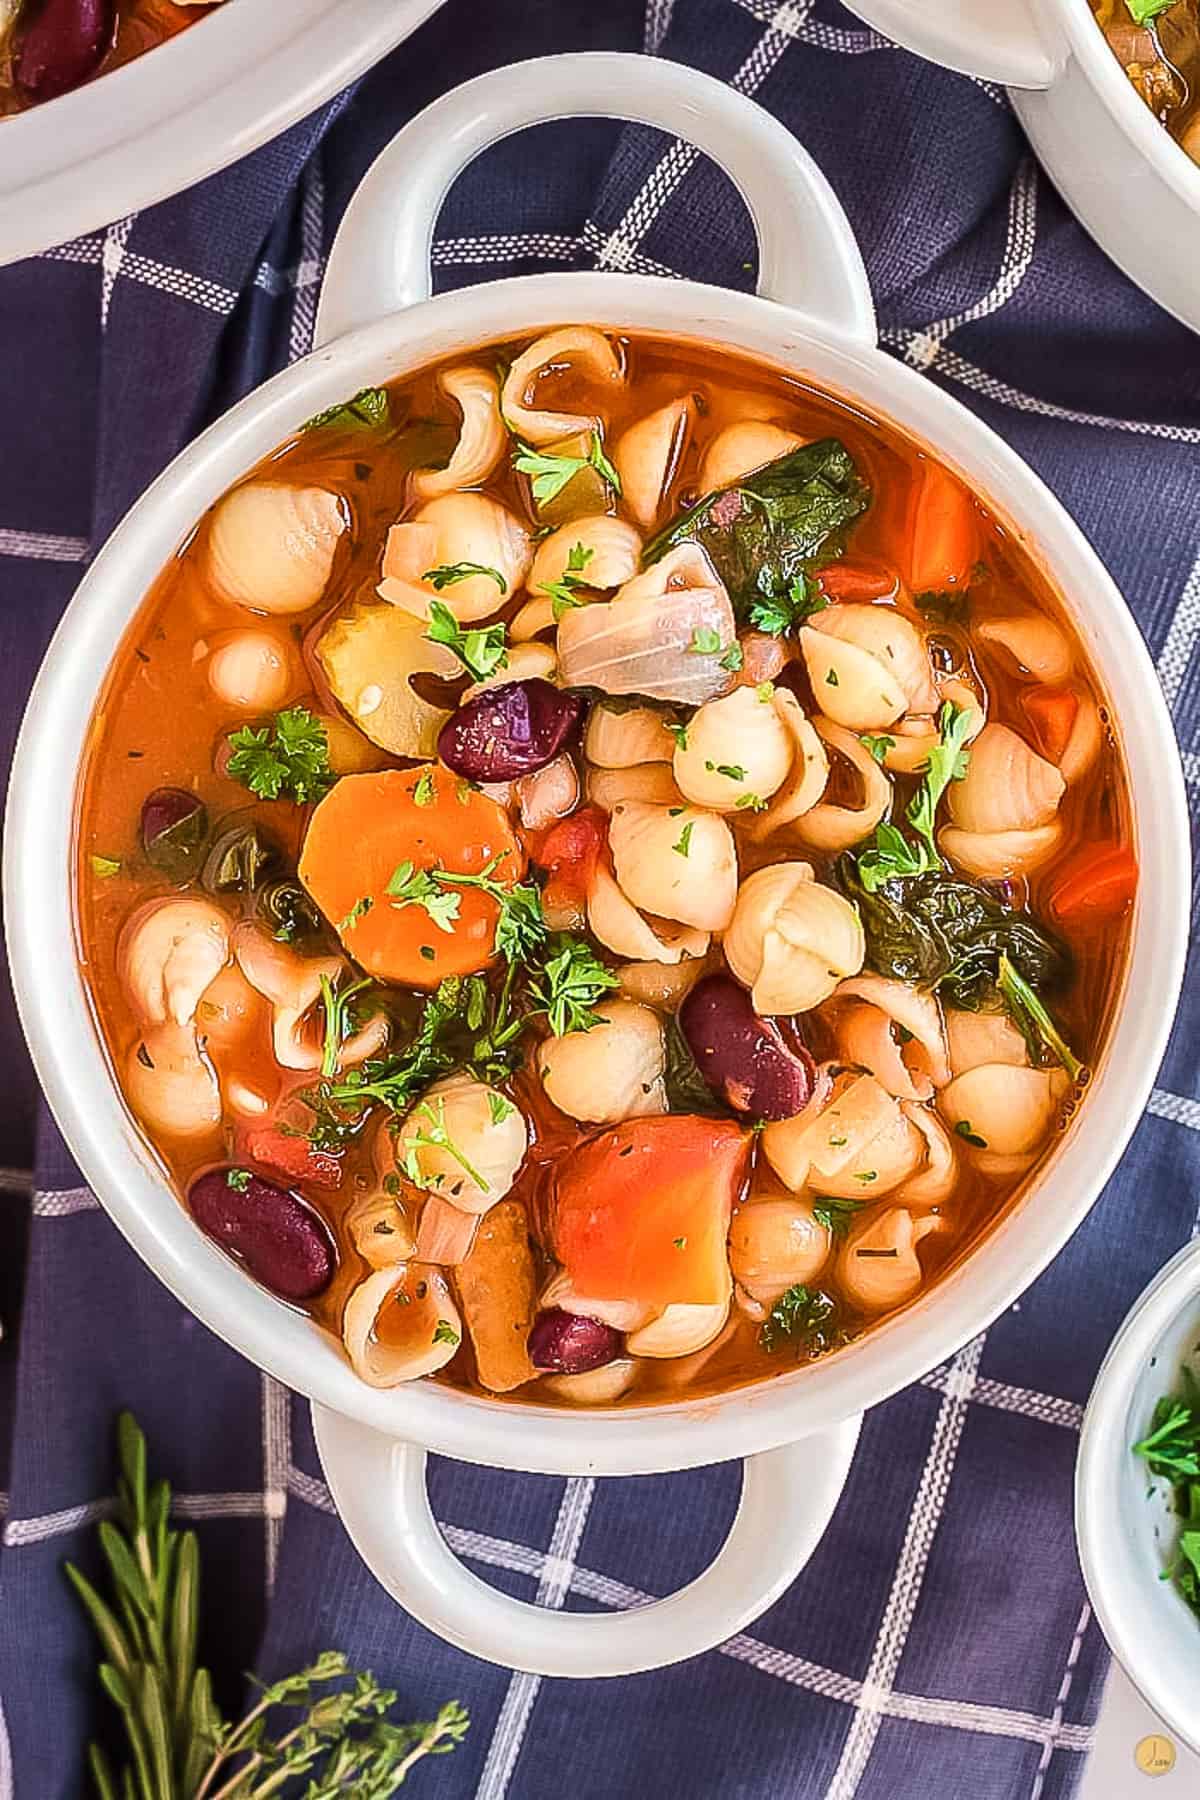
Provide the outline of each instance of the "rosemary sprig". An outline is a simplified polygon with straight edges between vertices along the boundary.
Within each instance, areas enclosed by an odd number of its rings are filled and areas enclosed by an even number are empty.
[[[470,1726],[467,1712],[453,1700],[430,1722],[395,1724],[386,1718],[398,1698],[369,1672],[354,1671],[341,1652],[328,1651],[295,1675],[259,1689],[258,1700],[239,1723],[225,1722],[214,1701],[209,1671],[196,1666],[200,1558],[196,1535],[169,1529],[170,1489],[165,1480],[148,1485],[145,1437],[130,1414],[122,1413],[117,1426],[119,1472],[116,1519],[98,1527],[111,1584],[109,1600],[72,1564],[65,1570],[91,1620],[101,1643],[100,1683],[121,1713],[129,1759],[118,1777],[104,1749],[92,1743],[87,1764],[99,1800],[269,1800],[300,1774],[310,1776],[304,1800],[388,1800],[422,1758],[452,1751]],[[293,1715],[277,1726],[277,1708]]]

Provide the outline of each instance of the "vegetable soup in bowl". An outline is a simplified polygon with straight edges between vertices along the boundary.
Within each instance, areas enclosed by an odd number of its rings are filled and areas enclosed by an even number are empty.
[[[1121,746],[1109,702],[1047,578],[965,483],[894,428],[781,371],[665,338],[576,324],[479,347],[323,412],[217,503],[144,602],[102,693],[83,774],[77,863],[82,954],[114,1075],[194,1219],[254,1277],[336,1333],[360,1378],[381,1387],[426,1375],[557,1406],[654,1400],[761,1379],[850,1343],[933,1283],[1007,1207],[1087,1102],[1124,968],[1137,875]]]
[[[723,1640],[776,1599],[819,1542],[852,1455],[860,1414],[979,1335],[1062,1246],[1110,1174],[1148,1095],[1177,996],[1187,924],[1186,813],[1170,721],[1139,633],[1089,546],[1030,470],[963,407],[876,347],[870,290],[844,216],[813,163],[781,126],[723,85],[676,65],[604,54],[498,71],[439,101],[404,130],[366,178],[334,244],[317,323],[320,349],[242,402],[185,451],[125,519],[89,570],[41,670],[16,757],[6,834],[6,908],[15,986],[39,1074],[81,1169],[130,1241],[192,1311],[255,1362],[312,1399],[323,1465],[346,1528],[388,1590],[436,1632],[507,1665],[576,1676],[652,1667]],[[493,138],[544,117],[603,112],[702,138],[751,200],[767,298],[644,276],[558,272],[427,297],[432,220],[455,173]],[[422,1472],[427,1449],[514,1469],[623,1475],[748,1458],[742,1505],[721,1557],[681,1594],[611,1617],[545,1613],[485,1587],[458,1565],[430,1517]]]

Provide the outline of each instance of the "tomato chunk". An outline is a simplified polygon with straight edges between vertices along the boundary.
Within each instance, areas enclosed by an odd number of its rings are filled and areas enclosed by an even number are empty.
[[[1021,704],[1035,731],[1037,746],[1043,755],[1056,764],[1060,762],[1067,748],[1079,709],[1079,696],[1070,689],[1056,688],[1040,684],[1022,691]]]
[[[585,806],[550,828],[533,857],[538,866],[549,873],[544,893],[545,904],[552,909],[585,899],[599,855],[607,839],[607,817],[599,807]]]
[[[341,1184],[343,1172],[339,1157],[328,1151],[315,1148],[302,1136],[286,1132],[276,1124],[248,1127],[237,1135],[238,1155],[247,1161],[261,1165],[294,1181],[307,1182],[326,1189],[337,1189]]]
[[[729,1279],[726,1243],[732,1209],[743,1184],[750,1144],[750,1135],[731,1122],[680,1115],[627,1120],[599,1134],[566,1158],[559,1168],[553,1204],[553,1246],[577,1293],[599,1299],[625,1298],[658,1309],[674,1303],[716,1304],[727,1294]]]
[[[966,489],[941,466],[929,462],[912,496],[909,515],[909,585],[914,594],[966,588],[978,557],[979,537],[975,504]]]
[[[1138,867],[1134,854],[1123,846],[1109,845],[1085,850],[1067,866],[1050,896],[1049,909],[1055,919],[1064,924],[1073,922],[1081,924],[1110,922],[1121,916],[1131,904],[1137,889]]]

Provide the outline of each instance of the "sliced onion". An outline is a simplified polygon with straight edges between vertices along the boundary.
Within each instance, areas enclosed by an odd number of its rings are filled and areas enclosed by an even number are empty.
[[[613,600],[568,612],[559,623],[558,646],[561,680],[569,687],[596,687],[611,694],[640,694],[648,698],[697,705],[726,692],[735,684],[734,674],[720,665],[736,638],[736,625],[728,595],[701,548],[685,543],[623,586]],[[695,650],[696,634],[718,646],[710,653]]]

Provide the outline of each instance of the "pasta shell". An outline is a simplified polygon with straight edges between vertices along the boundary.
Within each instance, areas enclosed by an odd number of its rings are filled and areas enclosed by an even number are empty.
[[[438,378],[439,389],[459,406],[462,416],[459,437],[447,466],[443,469],[419,469],[412,477],[413,493],[421,500],[431,500],[455,491],[478,486],[488,479],[507,450],[508,436],[499,411],[499,385],[493,371],[477,366],[462,366],[443,371]]]
[[[529,830],[544,830],[556,820],[566,816],[573,811],[578,802],[580,791],[579,775],[574,762],[569,755],[563,754],[533,773],[518,780],[515,789],[522,824]]]
[[[905,694],[908,712],[931,714],[937,710],[939,695],[933,679],[925,637],[907,616],[892,605],[847,603],[828,607],[816,614],[812,622],[813,629],[857,645],[876,659],[895,679]]]
[[[408,1260],[414,1250],[414,1234],[403,1204],[398,1197],[384,1190],[354,1199],[343,1216],[343,1222],[358,1253],[374,1269],[389,1268]],[[439,1261],[443,1259],[430,1257],[426,1260]]]
[[[295,682],[291,653],[286,640],[270,632],[245,631],[232,634],[214,646],[206,669],[208,681],[215,696],[226,705],[245,711],[263,714],[273,711],[281,705]]]
[[[954,866],[981,879],[996,881],[1025,874],[1041,866],[1055,853],[1062,836],[1062,822],[1056,821],[1036,829],[976,833],[948,825],[938,835],[939,848]]]
[[[942,739],[936,716],[911,713],[892,727],[891,741],[884,754],[884,767],[890,771],[913,774],[924,771],[931,753]],[[965,728],[964,742],[969,745],[978,737],[986,722],[986,714],[981,700],[974,688],[964,681],[950,680],[941,684],[940,699],[972,714]]]
[[[210,1136],[220,1125],[222,1116],[221,1093],[212,1065],[199,1048],[194,1026],[167,1021],[157,1025],[127,1054],[122,1088],[132,1112],[152,1132],[171,1139],[193,1141]]]
[[[669,1304],[656,1319],[626,1337],[626,1348],[632,1355],[661,1359],[691,1355],[703,1349],[722,1333],[729,1314],[731,1298],[728,1294],[724,1301],[710,1304],[678,1303]]]
[[[1072,673],[1074,657],[1070,643],[1060,628],[1046,617],[1035,613],[981,621],[974,632],[978,639],[1003,651],[1019,673],[1052,685],[1062,684]]]
[[[819,1192],[835,1197],[870,1201],[894,1190],[916,1172],[925,1157],[925,1144],[923,1136],[908,1118],[898,1111],[885,1128],[870,1139],[837,1175],[814,1177],[814,1184]]]
[[[654,1308],[642,1302],[626,1299],[595,1299],[581,1294],[573,1287],[566,1270],[558,1270],[540,1295],[539,1310],[557,1308],[576,1315],[597,1320],[620,1332],[632,1332],[648,1324],[655,1315]]]
[[[1046,825],[1055,818],[1066,784],[1058,768],[1032,750],[1021,736],[1003,724],[989,723],[972,745],[964,778],[951,782],[946,803],[952,824],[970,833],[1029,831]]]
[[[960,1132],[968,1157],[985,1151],[999,1157],[1026,1156],[1038,1150],[1051,1131],[1072,1084],[1064,1070],[1020,1067],[1009,1064],[980,1064],[957,1077],[939,1094],[939,1109],[953,1129]]]
[[[488,689],[519,681],[538,679],[554,682],[557,672],[557,657],[553,647],[543,643],[525,643],[514,645],[509,649],[505,663],[483,678],[468,685],[461,696],[460,704],[467,702]]]
[[[1089,770],[1099,755],[1103,744],[1103,730],[1097,706],[1089,695],[1080,695],[1077,711],[1067,743],[1058,765],[1064,780],[1069,784],[1076,782]]]
[[[209,526],[206,571],[209,586],[217,598],[255,612],[284,615],[308,611],[325,595],[339,541],[349,524],[345,503],[336,495],[317,487],[299,488],[258,479],[241,484],[216,504]]]
[[[642,545],[641,534],[626,521],[609,514],[594,514],[578,518],[560,527],[541,541],[535,552],[528,582],[531,594],[543,593],[571,572],[583,589],[607,590],[620,587],[634,577],[639,570]],[[573,552],[583,566],[577,572],[569,570]]]
[[[578,1374],[544,1376],[540,1385],[558,1398],[574,1404],[596,1406],[612,1405],[628,1391],[636,1374],[636,1361],[627,1357]]]
[[[538,448],[570,435],[596,429],[602,421],[597,415],[538,409],[529,399],[530,391],[542,375],[567,366],[587,384],[612,390],[622,385],[624,377],[618,352],[608,338],[592,327],[572,326],[551,331],[537,340],[513,362],[504,383],[501,400],[501,412],[511,434]]]
[[[918,1172],[900,1185],[895,1194],[897,1201],[908,1207],[938,1207],[952,1196],[958,1180],[958,1160],[953,1141],[938,1115],[927,1106],[901,1101],[901,1111],[925,1140],[925,1160]]]
[[[566,612],[558,625],[558,651],[564,686],[595,686],[610,694],[638,694],[647,698],[697,705],[731,689],[734,675],[722,666],[723,654],[735,642],[736,628],[730,600],[702,549],[693,544],[682,544],[622,587],[613,600]],[[710,635],[717,649],[699,654],[693,647],[697,632]]]
[[[673,770],[677,786],[691,802],[718,812],[734,812],[773,795],[784,783],[793,761],[794,739],[773,693],[764,700],[755,688],[743,687],[697,708],[673,752]]]
[[[829,773],[828,756],[823,742],[793,694],[784,688],[775,692],[774,706],[793,740],[793,756],[789,775],[764,812],[750,816],[743,828],[750,841],[761,842],[792,826],[816,804],[825,790]]]
[[[951,1077],[941,1016],[937,1002],[931,994],[922,991],[905,982],[874,975],[862,975],[843,982],[837,991],[837,998],[857,998],[881,1010],[907,1033],[919,1048],[920,1064],[934,1087],[944,1086]]]
[[[588,800],[610,813],[619,805],[638,802],[664,806],[683,806],[684,800],[675,782],[670,764],[661,762],[639,764],[625,769],[593,769],[588,772],[586,783]]]
[[[390,527],[377,590],[380,598],[426,621],[430,615],[430,600],[437,598],[463,624],[493,615],[523,584],[531,562],[530,536],[516,515],[496,501],[478,492],[455,493],[428,502],[410,519]],[[467,562],[497,573],[504,582],[503,590],[490,573],[470,575],[438,591],[425,576],[435,570]]]
[[[730,924],[737,895],[737,856],[730,827],[717,814],[692,808],[682,810],[629,801],[618,804],[611,814],[609,838],[617,884],[638,909],[706,931],[720,931]]]
[[[412,1261],[377,1270],[352,1290],[344,1310],[342,1326],[345,1348],[356,1374],[373,1388],[390,1388],[431,1373],[444,1366],[456,1352],[462,1335],[462,1322],[444,1274],[437,1266]]]
[[[988,1013],[947,1009],[944,1015],[949,1065],[952,1076],[958,1076],[981,1064],[1028,1065],[1029,1057],[1026,1041],[1008,1013]]]
[[[866,952],[862,924],[854,907],[839,893],[814,881],[810,864],[785,861],[760,870],[743,881],[723,945],[733,975],[749,989],[756,1012],[766,1016],[807,1011],[829,997],[842,977],[859,972]]]
[[[184,1027],[192,1022],[202,995],[230,959],[230,920],[211,901],[188,897],[151,899],[136,910],[127,921],[119,937],[116,956],[118,971],[130,1002],[140,1022],[147,1025],[170,1023]]]
[[[418,1186],[433,1192],[466,1212],[482,1214],[508,1192],[527,1151],[528,1135],[523,1113],[496,1090],[467,1074],[455,1074],[432,1085],[406,1114],[397,1133],[396,1162]]]
[[[684,926],[651,925],[624,894],[608,868],[600,860],[594,871],[587,898],[587,921],[592,932],[600,942],[620,956],[672,965],[706,956],[711,934]]]
[[[652,762],[669,763],[673,757],[676,741],[662,712],[648,707],[629,707],[618,711],[599,702],[592,710],[588,722],[584,746],[587,761],[599,768],[621,770]]]
[[[882,731],[907,710],[907,696],[894,675],[879,659],[859,645],[806,625],[798,634],[814,695],[823,712],[834,722],[855,731]]]
[[[898,1103],[873,1076],[848,1073],[820,1084],[808,1108],[792,1119],[768,1123],[762,1135],[763,1150],[771,1167],[787,1187],[797,1191],[811,1182],[821,1192],[834,1192],[830,1185],[859,1163],[868,1147],[900,1118]]]
[[[784,1198],[755,1199],[735,1212],[729,1235],[729,1257],[732,1276],[746,1294],[768,1309],[791,1285],[815,1282],[828,1260],[831,1243],[830,1231],[816,1221],[811,1200],[788,1196]]]
[[[570,1118],[591,1123],[613,1123],[627,1118],[663,1113],[668,1109],[664,1085],[665,1051],[661,1018],[649,1008],[623,999],[604,1001],[594,1009],[598,1022],[586,1031],[573,1031],[543,1040],[536,1053],[536,1064],[547,1098]]]
[[[891,784],[858,736],[826,718],[819,716],[812,721],[813,728],[825,745],[843,757],[855,771],[860,783],[862,796],[860,804],[854,807],[819,800],[800,815],[793,824],[792,836],[807,847],[832,855],[863,842],[888,811],[892,798]]]
[[[649,531],[655,523],[666,492],[682,457],[694,415],[694,404],[689,396],[669,402],[628,427],[615,443],[611,456],[620,478],[623,503],[643,530]]]
[[[747,419],[729,424],[712,438],[706,447],[700,465],[697,484],[703,494],[732,485],[754,471],[801,447],[807,440],[769,421]]]
[[[705,971],[705,961],[698,959],[668,966],[658,962],[627,962],[614,971],[620,983],[620,992],[626,998],[668,1012],[675,1012],[691,988]]]
[[[895,1039],[891,1018],[878,1007],[859,1003],[840,1004],[836,994],[831,1006],[835,1014],[835,1036],[838,1055],[846,1064],[868,1070],[891,1095],[903,1100],[925,1100],[931,1096],[934,1087],[929,1079],[909,1070],[904,1059],[902,1045]]]
[[[510,642],[518,644],[530,641],[556,625],[554,602],[550,596],[542,596],[525,601],[513,617],[508,626]]]
[[[866,1313],[887,1312],[910,1301],[919,1290],[925,1277],[916,1250],[920,1242],[942,1224],[937,1217],[927,1214],[915,1218],[906,1208],[890,1207],[853,1226],[838,1256],[837,1271],[838,1281],[852,1303]]]

